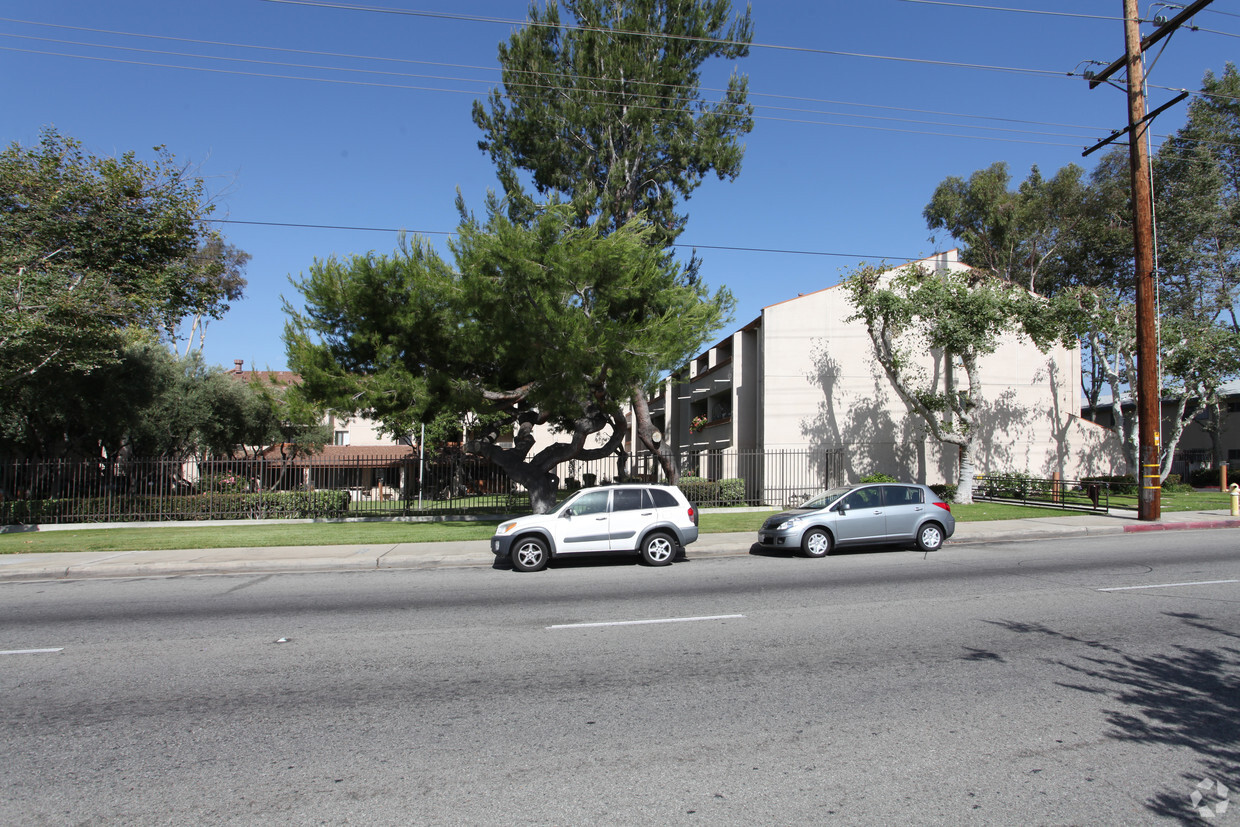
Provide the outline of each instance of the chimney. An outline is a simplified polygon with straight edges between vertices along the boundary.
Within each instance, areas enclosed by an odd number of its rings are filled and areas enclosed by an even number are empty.
[[[244,359],[235,359],[234,362],[235,365],[234,372],[237,375],[243,375],[243,367]]]

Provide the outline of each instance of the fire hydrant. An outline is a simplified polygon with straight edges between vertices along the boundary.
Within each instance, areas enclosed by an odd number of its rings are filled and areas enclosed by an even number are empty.
[[[1230,515],[1234,517],[1240,516],[1240,484],[1232,483],[1229,487],[1229,491],[1231,500],[1230,511]]]

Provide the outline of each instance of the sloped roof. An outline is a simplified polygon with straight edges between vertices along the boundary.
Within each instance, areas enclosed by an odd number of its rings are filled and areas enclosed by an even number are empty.
[[[314,454],[302,454],[290,460],[291,465],[300,467],[307,466],[381,467],[417,457],[417,448],[408,445],[338,446],[333,445],[324,447]],[[260,455],[265,459],[280,459],[282,446],[277,445],[269,448]]]

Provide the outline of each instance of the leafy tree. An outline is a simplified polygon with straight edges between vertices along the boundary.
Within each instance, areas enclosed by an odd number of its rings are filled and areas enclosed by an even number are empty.
[[[254,454],[271,445],[296,441],[303,451],[322,444],[325,437],[321,411],[312,409],[285,388],[263,381],[247,382],[205,364],[198,352],[179,357],[148,333],[132,339],[109,362],[88,373],[48,369],[40,384],[26,383],[0,403],[0,454],[15,457],[66,458],[130,457],[184,460],[196,454],[231,455],[240,448]]]
[[[965,181],[950,178],[941,183],[925,212],[930,229],[945,229],[964,244],[964,261],[1076,303],[1075,317],[1082,344],[1082,388],[1091,412],[1098,410],[1104,393],[1110,395],[1113,431],[1123,440],[1131,467],[1136,463],[1136,411],[1125,412],[1121,403],[1135,386],[1135,329],[1132,237],[1128,161],[1125,149],[1105,155],[1082,188],[1066,185],[1080,179],[1080,170],[1068,166],[1052,179],[1063,184],[1046,188],[1036,170],[1018,190],[1010,191],[1005,165],[996,164]],[[1230,63],[1221,77],[1206,74],[1202,95],[1190,106],[1187,124],[1161,146],[1153,161],[1160,291],[1160,364],[1162,393],[1180,400],[1162,440],[1162,473],[1165,478],[1185,423],[1203,412],[1218,454],[1218,431],[1225,421],[1219,409],[1219,388],[1238,373],[1233,357],[1240,347],[1237,301],[1240,297],[1240,102],[1240,75]]]
[[[0,393],[44,372],[87,371],[115,360],[124,343],[126,327],[166,330],[188,313],[221,313],[227,296],[240,296],[239,288],[216,291],[212,279],[186,278],[200,244],[209,250],[215,238],[200,222],[212,209],[204,200],[202,180],[190,178],[167,151],[158,146],[154,163],[141,162],[131,151],[116,159],[85,154],[79,142],[47,129],[37,147],[25,148],[15,143],[0,153],[0,382]]]
[[[1075,284],[1095,282],[1100,271],[1108,282],[1113,276],[1116,249],[1131,257],[1131,230],[1110,220],[1113,190],[1093,187],[1083,180],[1083,171],[1075,165],[1066,166],[1049,179],[1044,178],[1036,166],[1016,189],[1010,189],[1011,179],[1006,163],[997,162],[965,179],[951,176],[938,185],[923,213],[929,230],[944,230],[961,244],[961,261],[1048,296]],[[1082,268],[1088,258],[1101,256],[1104,261]]]
[[[981,358],[996,351],[1002,336],[1013,331],[1024,332],[1043,352],[1058,340],[1075,340],[1059,321],[1063,317],[1048,301],[1007,280],[986,272],[933,272],[914,264],[889,275],[875,268],[863,265],[843,282],[857,313],[848,319],[864,321],[878,361],[899,397],[922,419],[937,442],[958,446],[961,454],[956,502],[971,503],[975,471],[973,457],[980,412],[984,410]],[[958,361],[964,375],[964,388],[959,387],[953,372],[948,372],[945,387],[928,377],[916,354],[937,351],[946,362]]]
[[[469,441],[467,451],[488,457],[529,490],[537,512],[553,506],[556,481],[551,472],[562,461],[608,456],[622,443],[627,426],[620,405],[630,392],[690,357],[731,306],[726,291],[709,298],[700,284],[685,284],[681,270],[650,242],[654,227],[637,220],[604,235],[599,226],[577,227],[570,206],[551,205],[518,224],[504,215],[501,203],[492,199],[485,224],[463,213],[457,237],[449,244],[456,266],[451,268],[429,245],[416,239],[390,256],[371,255],[314,262],[308,275],[294,282],[306,300],[304,313],[287,306],[285,337],[291,367],[302,376],[304,392],[338,410],[363,410],[408,432],[413,419],[431,421],[440,410],[503,414],[513,438],[513,448],[501,445],[501,429],[494,426]],[[566,438],[534,453],[534,426],[546,423]]]
[[[564,196],[573,206],[577,223],[615,231],[642,215],[652,225],[648,242],[664,249],[675,242],[688,218],[676,209],[678,200],[687,199],[709,173],[731,180],[739,173],[744,148],[739,139],[752,129],[752,108],[747,102],[747,79],[734,73],[718,102],[708,103],[700,95],[700,67],[711,58],[735,59],[746,56],[753,29],[748,9],[730,23],[730,0],[564,0],[562,7],[553,0],[541,11],[531,4],[528,25],[499,47],[503,91],[493,90],[487,106],[475,102],[473,118],[485,136],[479,145],[494,161],[514,218],[520,220],[534,207],[522,186],[522,171],[542,196]],[[668,444],[656,442],[644,385],[630,389],[639,439],[659,459],[671,481],[678,476]],[[640,312],[657,321],[678,302],[674,295],[666,303],[656,294]],[[693,287],[699,264],[695,256],[681,275],[680,286]],[[701,331],[686,330],[686,337],[695,340]]]

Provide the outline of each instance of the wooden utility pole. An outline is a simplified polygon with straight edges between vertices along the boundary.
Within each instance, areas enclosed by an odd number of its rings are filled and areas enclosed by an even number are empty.
[[[1135,262],[1137,330],[1137,409],[1139,420],[1139,443],[1138,470],[1139,488],[1138,517],[1142,520],[1158,520],[1161,512],[1160,455],[1161,403],[1156,316],[1152,198],[1146,134],[1153,117],[1186,97],[1187,93],[1147,115],[1144,88],[1143,52],[1173,32],[1214,0],[1194,0],[1169,21],[1155,20],[1160,26],[1146,39],[1140,38],[1137,0],[1123,0],[1126,56],[1116,60],[1098,74],[1087,73],[1091,90],[1126,66],[1129,125],[1123,132],[1117,132],[1082,153],[1086,156],[1127,132],[1130,144],[1130,166]]]
[[[1137,406],[1139,421],[1139,486],[1138,519],[1148,521],[1159,520],[1161,510],[1160,454],[1161,403],[1156,316],[1152,198],[1146,134],[1150,124],[1146,118],[1143,55],[1140,33],[1137,0],[1123,0],[1126,50],[1130,157],[1130,169],[1135,259],[1137,335]]]

